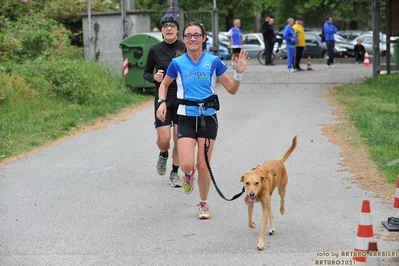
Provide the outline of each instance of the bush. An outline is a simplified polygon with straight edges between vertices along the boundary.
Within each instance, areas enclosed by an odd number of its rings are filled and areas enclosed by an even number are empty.
[[[69,38],[70,33],[61,25],[51,19],[46,19],[38,14],[32,14],[23,18],[22,18],[15,22],[10,21],[4,18],[2,20],[2,31],[0,35],[0,62],[4,62],[12,60],[21,63],[27,60],[32,60],[41,57],[48,59],[63,57],[68,58],[82,58],[83,54],[82,50],[71,45]]]
[[[20,102],[28,101],[34,99],[38,97],[38,92],[32,88],[30,84],[25,81],[23,77],[13,74],[9,75],[9,74],[2,73],[0,76],[0,105],[13,104]]]
[[[93,105],[100,104],[119,91],[124,90],[125,86],[122,77],[116,77],[112,76],[107,67],[90,61],[65,59],[53,60],[47,60],[40,58],[35,60],[26,62],[22,64],[12,63],[3,64],[0,70],[0,84],[9,84],[0,88],[0,96],[4,98],[3,103],[16,101],[14,100],[20,96],[9,97],[11,91],[16,95],[21,94],[20,87],[25,87],[25,89],[34,92],[35,97],[43,97],[48,98],[59,97],[67,100],[73,103],[83,105]],[[31,96],[25,96],[20,99],[24,100],[28,100]]]

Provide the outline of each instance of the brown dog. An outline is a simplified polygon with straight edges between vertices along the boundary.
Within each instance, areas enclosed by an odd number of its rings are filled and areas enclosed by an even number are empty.
[[[296,148],[297,140],[297,135],[292,140],[292,146],[288,149],[280,160],[268,160],[262,165],[255,168],[251,171],[242,175],[241,180],[244,185],[246,193],[245,201],[248,205],[248,224],[250,228],[255,228],[256,226],[252,219],[253,216],[254,202],[261,202],[263,214],[262,221],[262,226],[259,237],[257,248],[259,250],[264,250],[264,244],[265,232],[268,220],[270,217],[270,225],[269,234],[271,235],[275,233],[274,219],[271,207],[271,196],[277,185],[278,189],[278,192],[280,196],[280,211],[283,216],[285,210],[284,201],[286,190],[286,186],[288,182],[288,177],[284,163],[294,150]]]

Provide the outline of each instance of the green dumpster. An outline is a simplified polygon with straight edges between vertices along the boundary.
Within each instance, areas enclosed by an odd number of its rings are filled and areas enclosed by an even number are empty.
[[[131,90],[140,90],[144,91],[147,89],[154,88],[156,85],[145,80],[144,81],[143,74],[146,63],[149,50],[153,45],[159,43],[163,41],[162,34],[159,32],[151,33],[140,33],[132,35],[120,42],[119,46],[122,51],[123,63],[123,74],[125,79],[125,83],[127,87]]]
[[[398,65],[399,65],[399,44],[395,44],[393,45],[394,51],[394,56],[393,54],[395,64]]]

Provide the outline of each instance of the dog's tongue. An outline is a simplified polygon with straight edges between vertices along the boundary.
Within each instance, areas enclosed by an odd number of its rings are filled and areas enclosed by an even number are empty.
[[[248,206],[250,203],[250,198],[247,194],[245,197],[245,202]]]

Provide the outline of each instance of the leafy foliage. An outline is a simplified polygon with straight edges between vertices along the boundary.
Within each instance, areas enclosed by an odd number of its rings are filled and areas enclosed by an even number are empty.
[[[76,128],[90,124],[109,114],[117,113],[122,109],[144,101],[150,100],[152,96],[134,95],[125,88],[123,77],[111,77],[107,69],[92,62],[87,63],[82,60],[71,60],[47,61],[38,59],[25,64],[7,63],[0,64],[0,161],[36,148],[64,136]],[[64,86],[59,85],[65,82]]]
[[[296,18],[303,17],[307,26],[312,27],[321,27],[327,16],[333,16],[335,22],[340,30],[349,29],[361,29],[365,30],[371,28],[371,4],[369,0],[350,0],[346,1],[332,0],[269,0],[265,1],[247,0],[215,0],[219,13],[219,25],[221,31],[225,31],[232,27],[234,19],[239,18],[242,22],[243,31],[253,31],[255,27],[255,17],[258,12],[262,14],[260,23],[263,22],[263,17],[267,14],[274,16],[279,28],[283,28],[288,17]],[[199,1],[179,0],[178,6],[186,11],[192,10],[196,11],[213,9],[213,1],[197,0]],[[136,8],[141,9],[145,9],[158,10],[163,12],[167,9],[166,1],[162,0],[150,1],[152,0],[136,0]]]
[[[10,60],[21,62],[34,59],[39,57],[43,57],[48,59],[60,57],[73,58],[80,58],[82,55],[81,51],[70,45],[69,33],[62,25],[51,19],[45,19],[39,14],[29,14],[31,15],[19,19],[14,22],[3,18],[2,23],[3,27],[0,36],[0,62],[4,62]]]
[[[268,0],[266,6],[267,13],[273,15],[276,17],[280,27],[284,25],[288,17],[296,18],[301,17],[305,19],[305,26],[314,27],[320,27],[324,22],[326,17],[331,16],[334,18],[334,24],[338,25],[339,30],[352,29],[361,29],[365,30],[371,28],[371,2],[368,0],[350,0],[346,1],[328,0]]]
[[[65,99],[73,103],[81,105],[93,105],[100,104],[108,99],[111,94],[115,92],[114,87],[124,88],[124,83],[122,79],[117,79],[110,74],[108,68],[93,62],[84,61],[83,59],[79,60],[60,59],[56,60],[45,60],[41,58],[28,61],[23,64],[18,64],[12,63],[3,65],[1,69],[0,84],[9,84],[0,88],[0,94],[3,99],[3,104],[13,104],[17,98],[18,101],[38,98],[52,98],[57,97]],[[25,90],[32,91],[33,94],[29,94],[29,97],[25,96]],[[20,78],[24,76],[25,84]],[[22,91],[21,87],[26,87]],[[13,95],[10,99],[9,95]]]

